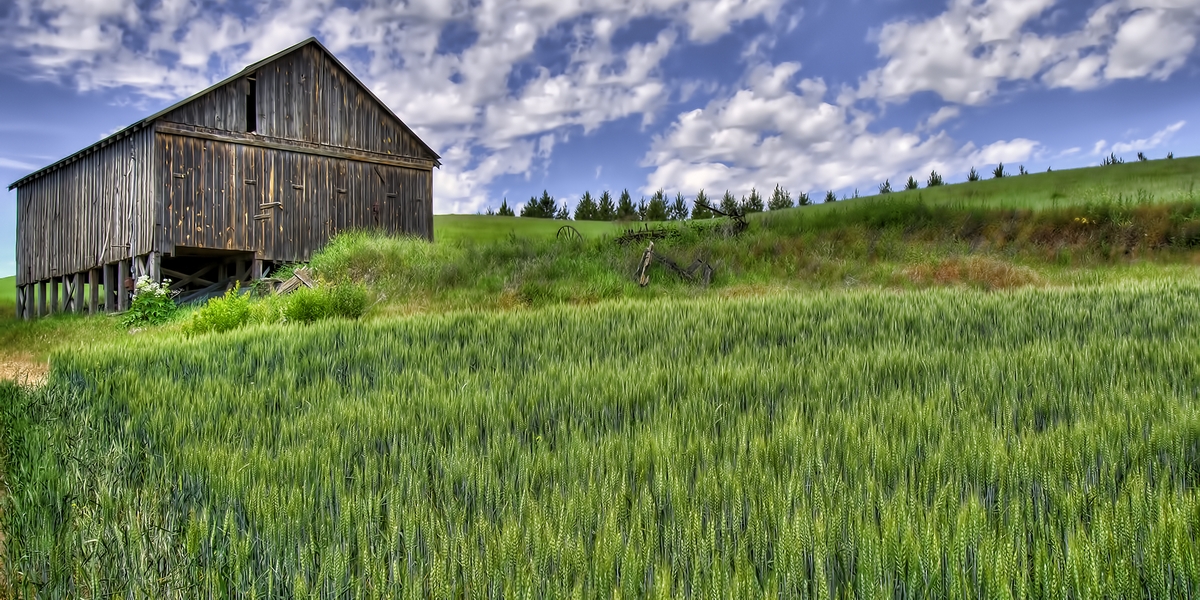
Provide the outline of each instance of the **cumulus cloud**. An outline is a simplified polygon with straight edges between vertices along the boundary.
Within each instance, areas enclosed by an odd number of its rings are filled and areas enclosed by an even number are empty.
[[[965,172],[970,166],[1027,160],[1040,147],[1036,141],[1021,138],[996,142],[982,147],[954,142],[943,130],[927,135],[895,128],[872,132],[873,115],[854,109],[852,105],[827,102],[828,88],[821,78],[795,79],[801,65],[787,62],[774,65],[759,65],[748,73],[741,89],[727,97],[714,99],[705,107],[682,113],[665,133],[655,137],[642,165],[654,168],[643,191],[647,193],[658,188],[690,194],[698,190],[747,192],[750,188],[768,189],[779,183],[795,191],[835,190],[855,187],[870,189],[883,180],[925,174],[934,169],[945,175]]]
[[[1030,31],[1040,20],[1051,21],[1047,13],[1058,1],[1054,0],[950,0],[947,10],[931,19],[898,21],[884,25],[878,33],[879,54],[886,64],[867,73],[858,83],[856,98],[900,103],[918,92],[931,91],[952,103],[981,105],[994,96],[1005,82],[1034,82],[1050,87],[1090,89],[1116,79],[1149,77],[1162,80],[1179,69],[1193,50],[1200,21],[1200,0],[1111,0],[1096,7],[1079,28],[1059,34],[1041,34]]]
[[[188,95],[250,63],[315,34],[443,157],[435,209],[473,211],[486,202],[486,186],[498,176],[529,173],[573,127],[591,131],[609,121],[639,114],[647,125],[671,93],[658,67],[684,36],[689,42],[708,43],[726,34],[735,24],[757,18],[776,19],[785,0],[577,0],[558,2],[539,0],[364,0],[347,4],[334,0],[263,0],[249,7],[178,0],[23,0],[0,12],[0,47],[8,51],[6,62],[28,77],[61,81],[83,91],[114,89],[161,103]],[[659,35],[646,43],[614,47],[613,36],[636,19],[655,16],[666,23]],[[533,63],[539,42],[568,49],[565,64],[528,73],[519,69]],[[446,48],[447,37],[457,37],[462,46]]]

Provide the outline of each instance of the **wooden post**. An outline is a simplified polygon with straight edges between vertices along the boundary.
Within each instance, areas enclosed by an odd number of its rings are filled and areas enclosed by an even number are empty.
[[[128,309],[129,290],[127,284],[130,277],[130,265],[131,261],[128,259],[123,259],[118,262],[117,301],[117,309],[122,312]]]
[[[263,271],[263,262],[261,259],[255,258],[253,262],[251,277],[252,280],[258,280],[262,279]]]
[[[24,318],[24,302],[25,286],[17,286],[16,293],[16,318],[19,320]]]
[[[59,277],[52,277],[50,280],[50,301],[49,314],[54,314],[60,311],[58,302],[59,294]]]
[[[102,271],[102,281],[104,301],[103,302],[103,310],[106,312],[114,312],[114,301],[113,268],[112,264],[106,264],[101,267]]]
[[[48,315],[47,304],[47,280],[42,280],[37,283],[38,293],[38,299],[37,316],[40,317]]]
[[[97,268],[93,268],[88,271],[89,298],[88,301],[88,315],[96,315],[98,311],[99,289],[99,276]]]
[[[79,313],[83,313],[85,309],[85,290],[83,272],[77,272],[72,277],[73,281],[72,288],[72,299],[74,312]]]
[[[157,252],[151,252],[148,257],[148,273],[151,280],[156,283],[160,283],[162,281],[161,274],[161,255]]]

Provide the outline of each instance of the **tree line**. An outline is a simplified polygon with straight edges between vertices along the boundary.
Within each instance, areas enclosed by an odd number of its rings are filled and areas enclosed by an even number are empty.
[[[627,189],[622,190],[616,201],[607,189],[597,197],[585,191],[572,213],[565,201],[559,204],[545,189],[540,197],[534,196],[520,208],[520,217],[585,220],[594,221],[632,220],[641,221],[669,221],[710,219],[717,215],[707,207],[711,206],[726,214],[737,212],[744,214],[809,205],[811,201],[806,193],[800,193],[794,200],[790,192],[777,185],[767,201],[754,187],[748,196],[743,195],[740,200],[727,190],[715,205],[702,188],[691,203],[679,192],[670,201],[662,189],[657,190],[648,200],[643,196],[636,204]],[[506,197],[498,210],[487,209],[486,215],[516,216],[516,212],[507,202]],[[826,196],[826,202],[838,200],[830,191]]]

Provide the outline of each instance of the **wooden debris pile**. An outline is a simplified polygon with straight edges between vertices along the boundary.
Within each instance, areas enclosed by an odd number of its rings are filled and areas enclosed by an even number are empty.
[[[275,294],[288,294],[302,287],[311,288],[317,287],[316,283],[310,270],[306,268],[298,268],[293,271],[292,277],[286,279],[270,278],[262,279],[263,283],[267,285],[269,292]]]
[[[641,287],[646,287],[649,283],[649,268],[655,260],[686,281],[693,283],[698,283],[705,287],[710,284],[714,269],[706,260],[698,258],[686,267],[682,267],[674,259],[653,250],[654,242],[650,241],[643,255],[636,273],[635,278]]]

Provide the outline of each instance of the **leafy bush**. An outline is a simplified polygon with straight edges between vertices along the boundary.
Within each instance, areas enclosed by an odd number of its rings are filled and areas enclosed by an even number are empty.
[[[122,323],[128,327],[162,324],[169,320],[178,310],[173,298],[173,294],[169,290],[169,280],[165,280],[161,283],[153,283],[148,276],[140,276],[136,282],[133,298],[130,308],[122,317]]]
[[[301,288],[290,294],[284,313],[287,321],[309,323],[328,318],[342,318],[355,319],[363,315],[367,307],[367,294],[363,285],[344,283],[329,287],[317,288]]]
[[[1102,166],[1110,166],[1124,163],[1124,160],[1115,156],[1115,152],[1112,152],[1109,157],[1105,157],[1102,162]]]
[[[824,201],[826,203],[836,202],[837,198],[832,190],[828,190],[825,196]]]
[[[1002,162],[1001,162],[992,170],[993,178],[1003,178],[1006,174],[1004,170],[1004,166]]]
[[[972,182],[980,180],[980,175],[974,167],[971,167],[967,177],[967,181],[971,181]]]
[[[249,320],[251,315],[250,300],[249,296],[241,293],[240,284],[236,284],[233,288],[226,291],[223,296],[209,299],[201,309],[194,314],[189,322],[183,327],[185,334],[194,335],[212,332],[225,332],[244,326]]]
[[[878,190],[880,194],[887,194],[892,192],[890,183],[890,179],[888,179],[883,183],[878,186]]]
[[[905,190],[913,190],[918,189],[919,185],[918,181],[912,176],[910,176],[907,181],[905,185]]]
[[[944,179],[936,170],[932,170],[927,180],[927,187],[934,187],[944,185]]]

